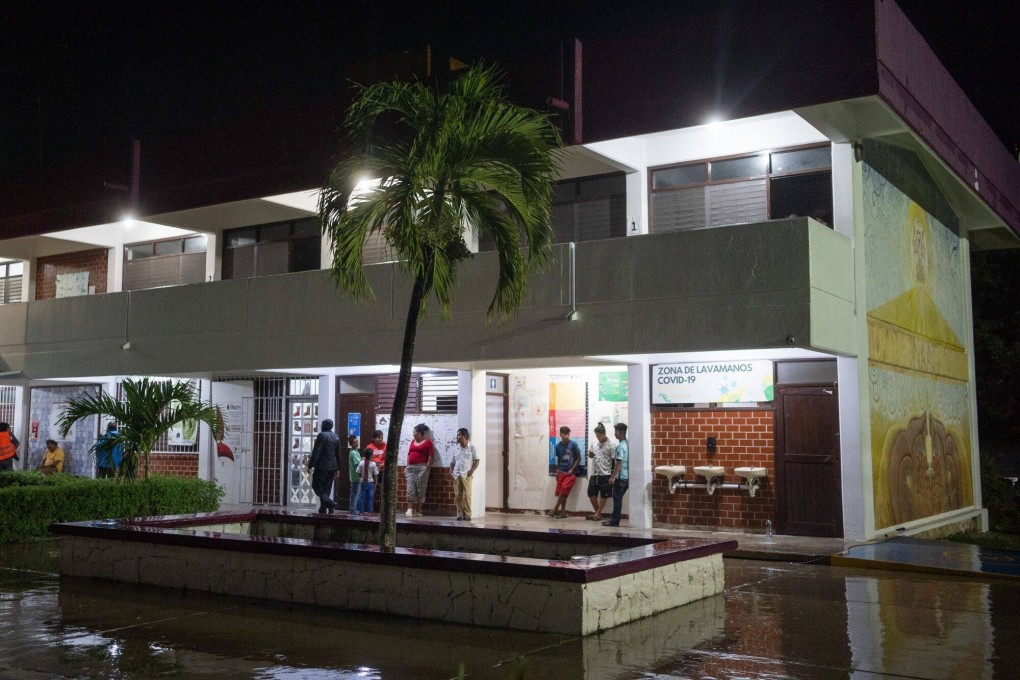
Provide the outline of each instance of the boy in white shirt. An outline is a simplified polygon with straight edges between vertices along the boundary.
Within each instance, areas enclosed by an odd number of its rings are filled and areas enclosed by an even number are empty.
[[[455,482],[455,495],[458,520],[467,521],[471,520],[472,476],[479,464],[480,459],[470,441],[469,431],[464,427],[457,430],[457,438],[458,446],[454,451],[451,467],[451,473]]]

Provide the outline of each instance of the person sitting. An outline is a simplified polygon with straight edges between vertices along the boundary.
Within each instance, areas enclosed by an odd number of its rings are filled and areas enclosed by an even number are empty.
[[[65,457],[65,453],[55,440],[48,438],[45,442],[45,453],[41,465],[36,469],[41,473],[47,475],[63,472]]]

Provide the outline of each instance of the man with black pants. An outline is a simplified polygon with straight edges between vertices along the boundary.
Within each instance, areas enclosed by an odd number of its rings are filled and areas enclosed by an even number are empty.
[[[615,527],[620,525],[623,503],[623,498],[627,491],[629,484],[629,445],[626,437],[628,426],[623,423],[617,423],[614,428],[614,434],[618,442],[616,447],[615,464],[614,470],[609,480],[613,485],[613,507],[611,520],[601,523],[605,526],[611,526]]]
[[[312,473],[312,490],[320,500],[319,513],[333,513],[336,504],[330,497],[333,482],[339,470],[340,442],[338,435],[332,431],[334,423],[329,419],[324,419],[321,424],[320,432],[317,437],[307,466]]]

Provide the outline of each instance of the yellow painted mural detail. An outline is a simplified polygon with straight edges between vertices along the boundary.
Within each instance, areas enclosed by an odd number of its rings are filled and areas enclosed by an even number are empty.
[[[884,263],[884,268],[869,262],[869,296],[873,287],[876,298],[887,297],[867,312],[869,360],[872,471],[876,530],[973,505],[970,441],[969,362],[964,344],[943,311],[952,314],[958,328],[963,318],[962,299],[964,286],[958,238],[872,170],[868,178],[874,183],[869,217],[869,252]]]

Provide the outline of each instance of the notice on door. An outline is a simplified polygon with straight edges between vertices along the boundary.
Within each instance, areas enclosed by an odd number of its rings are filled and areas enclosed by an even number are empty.
[[[352,435],[361,438],[361,413],[349,412],[348,415],[347,431],[348,435]]]
[[[773,379],[773,362],[766,360],[749,361],[684,363],[652,365],[652,403],[656,405],[672,405],[688,403],[735,403],[772,401],[774,396]]]

